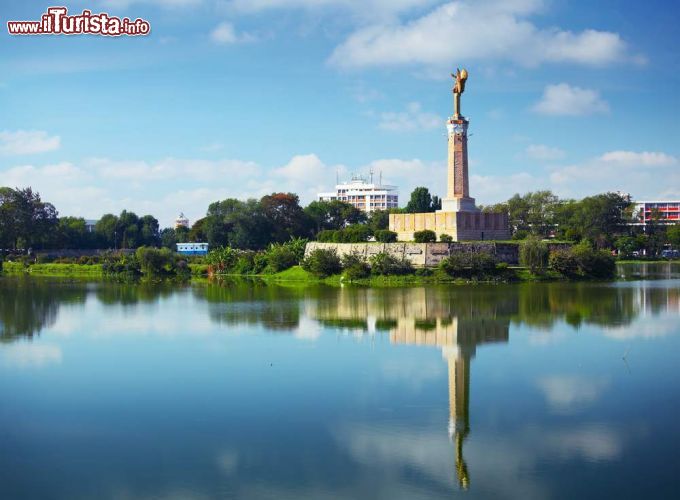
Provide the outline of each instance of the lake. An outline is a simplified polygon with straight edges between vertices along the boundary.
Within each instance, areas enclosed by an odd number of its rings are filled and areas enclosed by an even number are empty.
[[[72,499],[333,498],[610,498],[673,497],[678,495],[680,427],[680,282],[677,267],[627,271],[628,280],[611,283],[567,283],[437,286],[380,289],[318,286],[299,287],[247,281],[158,286],[6,277],[0,280],[0,498]],[[662,279],[636,280],[651,273]]]

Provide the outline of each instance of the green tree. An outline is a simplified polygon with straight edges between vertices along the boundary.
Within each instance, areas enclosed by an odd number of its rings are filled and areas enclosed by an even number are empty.
[[[260,202],[264,215],[270,223],[270,241],[282,243],[292,238],[305,237],[311,234],[310,229],[313,223],[299,204],[299,198],[296,194],[290,193],[272,193],[261,198]]]
[[[159,223],[157,219],[151,215],[145,215],[139,219],[140,229],[140,244],[147,246],[158,246],[160,243],[160,234]]]
[[[179,241],[177,237],[177,231],[173,228],[165,228],[160,231],[160,243],[162,247],[167,248],[173,251],[177,250],[176,249],[176,245]]]
[[[680,249],[680,224],[675,224],[666,228],[666,238],[668,242],[676,249]]]
[[[528,267],[531,271],[533,273],[543,272],[548,264],[549,254],[548,246],[539,238],[535,236],[531,236],[522,241],[520,245],[520,262],[523,266]]]
[[[410,199],[406,206],[406,212],[411,213],[423,213],[436,211],[433,205],[433,199],[427,187],[416,187],[411,194]]]
[[[118,226],[118,217],[113,214],[104,214],[95,225],[95,232],[103,246],[111,248],[118,248],[119,244],[119,235],[117,230]]]
[[[385,210],[377,210],[372,212],[368,216],[368,220],[367,222],[369,226],[374,233],[379,230],[387,230],[389,226],[389,212]]]
[[[56,231],[58,224],[57,211],[52,204],[41,200],[39,193],[35,192],[30,188],[22,189],[0,188],[0,240],[3,248],[43,248],[56,238]]]
[[[341,229],[348,225],[364,222],[366,221],[366,214],[352,205],[338,200],[330,201],[313,201],[303,209],[309,221],[316,233],[325,230],[330,230]]]

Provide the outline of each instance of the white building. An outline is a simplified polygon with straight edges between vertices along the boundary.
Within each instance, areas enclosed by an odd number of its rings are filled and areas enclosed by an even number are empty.
[[[349,182],[335,185],[336,191],[332,192],[318,193],[318,197],[319,201],[329,201],[338,200],[352,205],[356,208],[366,212],[371,212],[377,210],[386,210],[398,207],[398,191],[396,186],[386,185],[379,183],[368,182],[366,178],[359,176],[353,176]]]
[[[638,201],[634,202],[635,206],[633,210],[634,225],[640,225],[645,226],[652,221],[653,214],[658,213],[659,219],[659,223],[666,224],[675,224],[680,223],[680,200],[653,200],[651,201]]]

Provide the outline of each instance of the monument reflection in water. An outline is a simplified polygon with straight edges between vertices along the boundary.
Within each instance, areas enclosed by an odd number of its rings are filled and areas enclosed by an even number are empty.
[[[463,453],[464,442],[470,432],[469,402],[470,398],[470,364],[476,353],[477,346],[487,343],[509,342],[510,311],[517,311],[518,301],[505,299],[492,293],[499,300],[489,301],[474,293],[453,297],[436,288],[420,288],[416,289],[390,290],[386,296],[379,290],[364,290],[339,293],[336,304],[326,310],[316,302],[308,313],[323,323],[334,325],[360,326],[364,321],[367,330],[388,331],[391,343],[439,347],[448,365],[449,405],[449,434],[455,446],[456,475],[461,488],[466,489],[470,486],[470,477]]]

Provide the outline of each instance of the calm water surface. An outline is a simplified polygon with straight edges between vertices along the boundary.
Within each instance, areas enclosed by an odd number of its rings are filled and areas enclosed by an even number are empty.
[[[249,498],[663,498],[678,497],[680,446],[680,280],[662,273],[670,279],[588,284],[543,284],[380,289],[313,287],[302,288],[252,283],[232,283],[166,287],[2,278],[0,284],[0,498]]]

